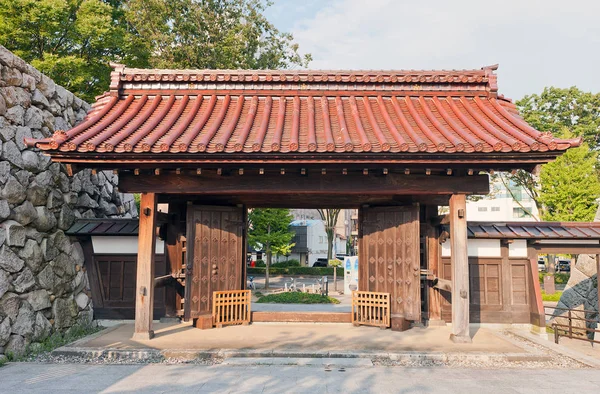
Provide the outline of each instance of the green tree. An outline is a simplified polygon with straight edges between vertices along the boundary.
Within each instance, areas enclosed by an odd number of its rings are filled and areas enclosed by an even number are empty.
[[[150,66],[161,68],[219,68],[244,69],[287,68],[291,66],[306,66],[310,59],[310,55],[301,56],[291,34],[278,31],[262,14],[271,2],[262,0],[131,0],[127,2],[127,19],[143,39],[151,53]]]
[[[271,248],[276,257],[276,260],[278,260],[278,256],[282,255],[286,257],[286,261],[288,260],[290,253],[291,255],[292,250],[295,245],[295,243],[287,243],[289,244],[276,245],[272,245]]]
[[[288,209],[282,209],[266,208],[264,209],[255,209],[251,210],[248,216],[249,225],[248,240],[250,245],[256,248],[264,250],[266,254],[265,289],[269,288],[269,270],[272,260],[273,248],[280,250],[281,247],[290,243],[294,234],[289,228],[292,217]]]
[[[598,150],[600,141],[600,93],[584,92],[575,87],[564,89],[552,87],[546,87],[541,94],[527,95],[516,103],[522,116],[530,125],[538,130],[551,133],[557,137],[563,136],[565,130],[577,137],[582,136],[592,150]]]
[[[108,89],[110,78],[110,61],[126,64],[131,67],[192,68],[239,68],[250,69],[283,68],[307,65],[311,55],[301,56],[291,34],[278,31],[262,13],[271,3],[261,0],[0,0],[0,43],[30,63],[58,83],[87,101],[92,101],[95,96]]]
[[[585,151],[597,151],[600,147],[600,93],[596,94],[582,91],[575,87],[564,89],[547,86],[541,94],[534,94],[526,96],[516,103],[519,110],[525,121],[538,130],[552,133],[557,138],[582,137],[587,144]],[[518,170],[512,173],[495,174],[495,177],[499,178],[516,201],[509,184],[522,187],[525,192],[535,203],[542,218],[548,218],[544,201],[551,201],[550,193],[554,193],[556,189],[544,189],[539,176],[522,170]],[[561,178],[569,177],[569,170],[566,166],[562,168],[563,173],[559,175],[561,167],[555,165],[551,175]],[[544,172],[544,168],[552,163],[541,166],[540,172]],[[585,205],[589,206],[594,201],[588,201]],[[549,180],[548,175],[545,180]]]
[[[139,39],[130,29],[124,18],[121,1],[81,0],[0,0],[0,43],[37,68],[58,83],[87,101],[108,88],[110,71],[109,61],[124,62],[132,66],[143,66],[147,64],[147,55],[144,50],[140,51]]]
[[[318,212],[324,224],[327,237],[328,248],[327,257],[328,261],[332,259],[333,244],[335,235],[335,230],[338,219],[341,209],[317,209]]]
[[[543,166],[540,176],[541,186],[539,199],[544,208],[542,219],[552,221],[593,221],[598,205],[597,200],[600,196],[600,182],[596,168],[598,157],[597,151],[592,153],[585,142],[581,147],[571,149],[554,161]]]

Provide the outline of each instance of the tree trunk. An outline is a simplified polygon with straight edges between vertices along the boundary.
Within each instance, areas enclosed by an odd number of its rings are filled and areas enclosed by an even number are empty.
[[[269,287],[269,271],[271,263],[271,258],[272,256],[270,243],[267,243],[266,248],[266,255],[267,259],[266,259],[265,280],[265,284],[264,289],[268,289]],[[270,236],[270,224],[267,229],[267,232]]]
[[[333,273],[334,287],[334,291],[337,291],[337,266],[334,266],[333,269]]]
[[[330,230],[326,230],[328,244],[328,248],[327,257],[328,261],[332,259],[333,241],[334,233],[332,229],[328,229]]]
[[[269,247],[266,253],[267,258],[266,261],[265,280],[265,284],[264,289],[268,289],[269,287],[269,271],[271,263],[272,254],[270,250],[269,251],[270,248]]]

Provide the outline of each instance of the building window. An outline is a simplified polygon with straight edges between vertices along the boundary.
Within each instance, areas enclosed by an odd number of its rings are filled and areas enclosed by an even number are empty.
[[[481,212],[487,212],[488,208],[487,210],[487,207],[478,207],[478,211]]]
[[[491,211],[494,212],[498,212],[500,211],[500,207],[491,207]]]
[[[524,209],[519,207],[515,207],[514,209],[513,207],[513,218],[527,218],[531,217]]]

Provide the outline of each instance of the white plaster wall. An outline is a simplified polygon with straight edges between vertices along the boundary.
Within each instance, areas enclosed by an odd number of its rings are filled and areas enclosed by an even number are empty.
[[[500,240],[496,239],[468,239],[468,257],[501,257],[501,251]],[[449,239],[444,243],[442,245],[442,257],[451,257],[451,250],[450,241]]]
[[[92,242],[94,253],[105,254],[137,254],[138,250],[138,237],[132,236],[92,236]],[[165,249],[164,241],[157,237],[155,251],[156,254],[164,254],[164,247]]]
[[[514,240],[513,242],[509,244],[509,257],[524,257],[526,258],[528,254],[527,251],[527,241],[525,240]]]

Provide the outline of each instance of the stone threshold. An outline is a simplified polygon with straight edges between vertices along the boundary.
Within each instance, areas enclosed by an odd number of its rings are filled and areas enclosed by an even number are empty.
[[[117,361],[121,362],[129,360],[133,362],[156,362],[161,360],[174,359],[189,361],[200,359],[228,360],[235,359],[254,359],[254,361],[246,361],[242,363],[249,363],[258,362],[263,359],[365,359],[369,360],[380,359],[388,359],[392,361],[416,361],[447,362],[460,361],[483,362],[524,362],[537,361],[541,362],[550,361],[550,357],[541,354],[523,353],[469,353],[455,352],[451,353],[431,352],[355,352],[313,351],[308,352],[279,350],[232,350],[228,349],[208,350],[167,349],[161,350],[149,348],[134,349],[88,348],[75,346],[74,344],[61,347],[51,352],[53,356],[80,358],[92,360],[99,359],[106,361]],[[235,361],[229,361],[230,365]]]

